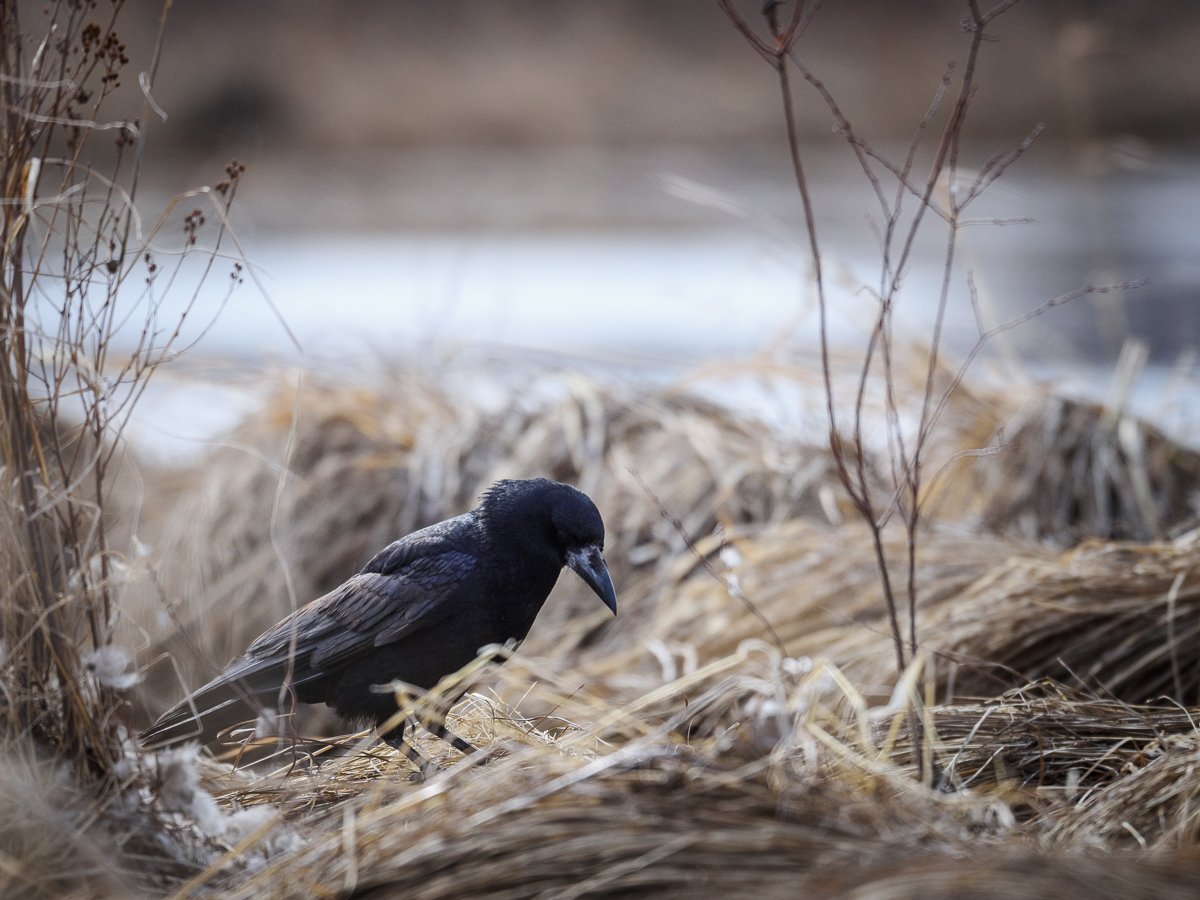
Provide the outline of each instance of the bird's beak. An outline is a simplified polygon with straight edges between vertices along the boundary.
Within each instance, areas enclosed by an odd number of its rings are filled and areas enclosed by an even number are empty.
[[[617,611],[617,601],[615,589],[604,560],[600,547],[593,544],[577,550],[570,550],[567,554],[567,565],[580,576],[615,615]]]

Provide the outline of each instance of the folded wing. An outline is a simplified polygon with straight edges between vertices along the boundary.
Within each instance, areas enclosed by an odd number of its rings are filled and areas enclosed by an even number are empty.
[[[144,742],[152,748],[186,740],[212,741],[225,728],[254,717],[262,707],[277,708],[290,692],[306,703],[323,701],[325,686],[337,678],[346,667],[377,648],[399,641],[444,620],[471,589],[478,565],[476,555],[461,549],[451,549],[435,535],[418,533],[387,547],[362,571],[331,592],[301,608],[258,637],[240,657],[231,662],[221,674],[176,705],[143,734]]]

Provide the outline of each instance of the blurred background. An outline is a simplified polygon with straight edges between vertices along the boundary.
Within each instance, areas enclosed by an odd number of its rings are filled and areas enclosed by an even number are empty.
[[[338,370],[400,355],[464,352],[572,360],[652,376],[711,360],[742,358],[778,347],[815,349],[814,305],[800,202],[791,178],[776,79],[714,2],[610,0],[602,4],[477,0],[447,3],[212,2],[175,4],[153,96],[169,117],[151,125],[145,201],[156,210],[182,189],[216,181],[230,158],[248,166],[232,220],[253,272],[191,356],[192,376],[217,373],[216,360]],[[978,336],[965,282],[970,270],[990,325],[1088,285],[1146,279],[1138,289],[1084,296],[1001,336],[995,349],[1032,372],[1103,390],[1125,340],[1141,339],[1152,362],[1136,393],[1149,403],[1171,373],[1195,376],[1193,349],[1199,340],[1200,232],[1200,6],[1181,0],[1046,0],[1019,4],[998,19],[983,50],[961,166],[967,176],[1044,124],[1039,140],[969,212],[977,218],[1021,221],[963,230],[951,296],[949,347],[965,354]],[[929,0],[920,4],[825,2],[798,50],[862,136],[898,162],[951,60],[961,69],[968,44],[959,0]],[[879,283],[878,204],[817,93],[796,78],[795,97],[840,339],[853,343],[873,310],[863,286]],[[900,327],[926,333],[941,280],[945,231],[928,221],[897,308]],[[161,9],[157,0],[137,0],[121,26],[136,67],[145,68]],[[164,437],[216,426],[190,408],[174,422],[160,417],[170,404],[153,408]],[[212,278],[196,321],[205,322],[222,306],[227,284]],[[738,7],[758,27],[758,0]],[[952,91],[930,131],[943,124]]]

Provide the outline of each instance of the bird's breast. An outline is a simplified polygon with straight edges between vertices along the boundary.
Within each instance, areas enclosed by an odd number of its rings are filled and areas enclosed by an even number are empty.
[[[524,640],[557,581],[561,566],[555,566],[552,570],[548,567],[536,567],[525,570],[510,578],[498,579],[490,585],[483,608],[493,634],[492,642],[501,643],[508,640]]]

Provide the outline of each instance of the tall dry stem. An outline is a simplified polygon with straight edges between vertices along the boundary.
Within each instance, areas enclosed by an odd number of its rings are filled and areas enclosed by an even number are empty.
[[[140,102],[118,89],[131,76],[128,51],[115,28],[124,3],[52,2],[29,21],[15,0],[0,0],[0,185],[0,455],[4,534],[0,544],[0,668],[3,672],[4,739],[29,738],[71,760],[81,771],[107,771],[120,753],[121,689],[137,676],[125,669],[131,655],[111,644],[117,620],[116,590],[125,567],[124,543],[113,531],[130,527],[115,516],[113,486],[122,466],[123,435],[130,416],[156,368],[180,350],[184,321],[217,255],[242,168],[233,163],[220,185],[188,194],[208,206],[184,215],[173,237],[165,232],[179,198],[153,228],[145,229],[135,206],[147,129],[156,110],[151,94],[162,41],[161,28],[150,68],[131,75],[141,90]],[[188,264],[203,237],[213,251],[200,266]],[[187,292],[171,314],[164,304],[167,290]],[[133,105],[137,115],[113,118],[109,108]],[[240,281],[241,265],[234,262],[228,289]]]
[[[956,270],[959,233],[969,223],[963,214],[1030,147],[1042,129],[1039,124],[1012,150],[991,156],[968,182],[961,177],[960,160],[968,113],[978,90],[977,61],[990,36],[986,29],[1018,0],[1003,0],[985,12],[976,0],[968,0],[960,24],[969,37],[964,64],[949,63],[910,139],[902,161],[893,161],[857,132],[830,89],[809,66],[797,45],[821,3],[802,0],[790,4],[777,0],[763,3],[766,36],[755,30],[731,0],[717,0],[736,28],[777,74],[785,132],[794,179],[800,197],[819,317],[818,332],[830,445],[838,478],[869,531],[885,601],[898,674],[918,649],[917,613],[919,592],[916,575],[928,455],[939,418],[970,365],[991,338],[1083,294],[1121,290],[1134,284],[1091,286],[1051,299],[1005,323],[988,327],[980,314],[969,270],[962,278]],[[871,292],[876,302],[874,318],[858,368],[853,404],[848,414],[838,409],[831,359],[828,293],[823,275],[819,216],[813,202],[804,164],[792,75],[793,70],[812,89],[852,153],[878,205],[875,233],[879,243],[879,277]],[[944,237],[941,281],[923,359],[924,387],[915,407],[900,400],[893,318],[906,273],[910,270],[919,233],[940,226]],[[958,370],[947,372],[942,351],[947,310],[957,295],[970,301],[977,325],[977,340]],[[883,528],[898,513],[907,534],[904,587],[907,610],[907,634],[901,625],[900,596],[884,547]],[[892,485],[883,493],[873,484],[867,433],[878,425],[886,436]],[[949,95],[955,99],[937,134],[925,175],[916,173],[922,149]],[[915,428],[901,427],[906,413],[915,413]],[[875,421],[872,410],[881,410],[882,422]]]

